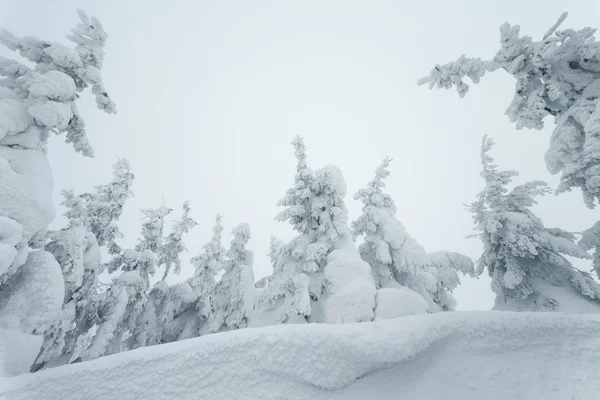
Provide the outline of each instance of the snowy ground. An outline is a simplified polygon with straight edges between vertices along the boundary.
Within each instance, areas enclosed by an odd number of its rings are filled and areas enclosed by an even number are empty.
[[[596,399],[600,389],[600,316],[553,313],[457,312],[413,316],[367,323],[337,325],[315,324],[248,329],[135,350],[89,362],[50,369],[38,373],[0,380],[0,397],[7,400],[26,399],[200,399],[324,399],[484,399],[488,400],[525,399]]]

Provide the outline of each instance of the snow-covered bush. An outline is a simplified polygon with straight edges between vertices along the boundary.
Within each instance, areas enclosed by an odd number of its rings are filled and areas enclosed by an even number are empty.
[[[555,228],[546,228],[541,221],[529,208],[536,203],[535,197],[549,193],[550,189],[542,181],[534,181],[515,186],[510,192],[507,187],[517,173],[513,171],[499,171],[492,157],[488,154],[494,143],[492,139],[484,137],[482,144],[481,157],[483,168],[481,175],[484,179],[486,186],[479,194],[477,200],[467,207],[472,212],[478,235],[484,243],[484,252],[478,262],[477,273],[481,274],[486,268],[492,279],[492,288],[496,294],[496,309],[560,311],[573,312],[600,311],[600,285],[588,274],[574,268],[565,256],[587,259],[592,257],[574,243],[574,234]]]

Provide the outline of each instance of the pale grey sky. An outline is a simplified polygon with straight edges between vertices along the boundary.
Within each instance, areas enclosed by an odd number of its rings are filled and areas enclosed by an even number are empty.
[[[133,199],[128,203],[120,225],[126,237],[124,245],[132,246],[138,237],[141,216],[138,210],[165,202],[177,211],[186,198],[199,225],[186,240],[190,253],[184,256],[186,265],[178,281],[193,273],[187,262],[209,238],[216,212],[223,214],[227,233],[235,224],[248,221],[254,234],[250,244],[255,253],[255,273],[258,278],[272,271],[266,255],[270,234],[289,240],[293,233],[288,225],[275,222],[276,204],[293,181],[295,160],[289,143],[297,133],[306,139],[311,168],[333,163],[342,169],[349,189],[347,201],[351,219],[357,218],[361,206],[351,198],[354,192],[370,180],[383,156],[393,157],[388,188],[398,206],[398,216],[409,232],[429,251],[453,249],[477,259],[482,249],[479,241],[464,237],[472,233],[472,220],[462,205],[472,201],[481,187],[479,149],[482,134],[490,134],[499,142],[493,153],[503,168],[520,170],[522,180],[545,179],[555,188],[558,178],[547,173],[543,159],[552,126],[551,120],[544,131],[517,131],[503,113],[512,98],[514,81],[501,71],[488,76],[462,100],[453,91],[430,91],[415,84],[434,64],[450,61],[462,54],[491,58],[499,45],[499,26],[506,21],[520,25],[523,33],[539,39],[564,10],[570,13],[564,27],[599,26],[600,9],[597,1],[506,0],[406,1],[162,1],[0,0],[0,25],[19,35],[33,35],[44,39],[65,41],[64,36],[77,22],[76,7],[100,19],[109,35],[103,72],[105,84],[118,109],[118,115],[102,114],[88,95],[81,108],[97,157],[85,159],[56,137],[51,141],[50,158],[55,176],[55,199],[60,202],[60,188],[84,191],[109,180],[116,156],[130,158],[136,177]],[[600,219],[600,212],[585,209],[579,192],[543,198],[536,210],[547,225],[580,232]],[[466,279],[455,294],[461,309],[490,309],[494,301],[488,278]]]

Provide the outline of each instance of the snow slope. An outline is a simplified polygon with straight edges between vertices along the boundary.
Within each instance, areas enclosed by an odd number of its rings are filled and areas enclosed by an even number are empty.
[[[321,324],[293,325],[240,330],[136,350],[84,363],[55,368],[0,381],[0,397],[7,400],[28,399],[185,399],[328,399],[484,399],[488,400],[525,399],[595,399],[600,391],[600,315],[548,313],[493,312],[461,312],[411,316],[368,323],[336,325]]]

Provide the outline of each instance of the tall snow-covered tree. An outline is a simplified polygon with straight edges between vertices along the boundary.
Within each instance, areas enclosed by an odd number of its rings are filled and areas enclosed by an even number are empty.
[[[222,270],[224,266],[226,250],[222,243],[222,236],[223,228],[221,215],[217,215],[212,237],[210,241],[203,246],[201,254],[192,258],[191,262],[195,269],[194,276],[188,280],[188,282],[196,296],[196,300],[194,306],[195,309],[184,329],[184,335],[189,335],[196,336],[212,332],[211,322],[213,318],[211,306],[211,297],[214,293],[217,274]]]
[[[189,203],[187,200],[183,205],[183,212],[181,218],[173,224],[172,232],[168,236],[163,244],[158,251],[159,256],[158,267],[165,265],[165,271],[162,279],[165,280],[174,266],[173,273],[179,275],[181,268],[181,262],[180,257],[181,253],[187,250],[182,239],[184,234],[189,233],[187,232],[198,224],[189,216],[190,208]]]
[[[63,354],[67,355],[73,352],[78,337],[89,331],[98,320],[97,300],[98,288],[98,276],[103,270],[100,257],[100,248],[96,238],[96,234],[103,239],[103,244],[114,250],[116,246],[115,239],[121,236],[116,223],[120,216],[126,199],[131,196],[130,187],[133,179],[128,160],[119,160],[113,167],[113,180],[110,184],[97,186],[95,192],[77,195],[71,190],[63,190],[64,201],[60,204],[67,208],[64,214],[68,219],[68,226],[62,230],[49,232],[46,250],[53,254],[61,267],[65,284],[65,296],[61,318],[57,319],[44,333],[44,342],[32,369],[33,373],[43,367],[47,361]]]
[[[251,234],[248,224],[241,224],[232,230],[233,237],[230,248],[226,254],[227,258],[224,263],[224,274],[216,285],[211,301],[213,315],[212,330],[216,332],[243,328],[247,326],[247,314],[252,308],[254,286],[253,261],[253,253],[246,248]]]
[[[142,210],[144,217],[141,232],[141,237],[134,249],[120,250],[107,265],[109,273],[120,271],[120,275],[114,279],[111,285],[98,301],[98,321],[95,328],[95,333],[90,335],[84,343],[85,336],[81,335],[71,358],[71,362],[91,360],[105,355],[117,353],[130,347],[130,343],[139,344],[139,329],[136,330],[143,316],[144,306],[147,302],[147,292],[150,284],[149,279],[155,273],[158,257],[156,253],[162,244],[164,223],[164,217],[173,211],[163,206],[153,209]],[[126,340],[133,335],[134,339]]]
[[[260,307],[270,307],[278,310],[277,321],[281,323],[314,322],[356,322],[372,318],[374,295],[369,289],[372,282],[368,280],[368,265],[364,265],[355,249],[347,223],[347,211],[344,201],[346,186],[340,170],[333,166],[327,166],[314,173],[307,165],[306,147],[302,138],[296,137],[293,142],[297,163],[294,186],[286,191],[286,196],[277,204],[285,209],[275,218],[280,221],[288,221],[299,234],[295,239],[281,247],[275,258],[274,272],[269,284],[261,294],[257,304]],[[348,305],[343,303],[351,296],[347,278],[351,277],[365,285],[363,295],[355,295],[355,300],[362,300],[361,304]],[[353,288],[357,291],[361,284],[356,283]],[[342,278],[345,269],[346,278]]]
[[[84,123],[77,109],[78,93],[90,86],[100,109],[109,113],[115,113],[115,106],[104,89],[100,72],[104,56],[103,49],[107,36],[98,20],[78,11],[80,22],[67,38],[75,44],[74,48],[32,37],[18,37],[6,30],[0,31],[0,43],[10,50],[17,52],[30,62],[29,66],[13,59],[0,57],[0,158],[0,187],[4,188],[0,201],[0,324],[18,327],[27,332],[43,332],[54,319],[59,316],[64,298],[60,267],[52,255],[40,249],[30,251],[30,244],[37,248],[44,231],[55,215],[52,201],[53,178],[46,155],[47,139],[50,133],[66,133],[66,141],[72,144],[75,150],[89,156],[93,153],[87,138]],[[34,238],[38,244],[32,244]]]
[[[507,187],[517,173],[513,171],[499,171],[492,157],[488,154],[494,143],[492,139],[484,137],[482,144],[481,157],[483,169],[481,174],[486,185],[475,201],[467,207],[472,212],[478,235],[484,243],[484,252],[478,262],[477,274],[481,274],[486,268],[492,280],[492,288],[496,294],[496,309],[541,311],[596,312],[600,310],[600,287],[589,274],[577,270],[565,256],[584,258],[592,257],[574,243],[574,235],[556,228],[546,228],[541,221],[529,208],[536,203],[535,197],[549,193],[550,189],[542,181],[534,181],[516,186],[510,191]]]
[[[538,42],[527,36],[520,36],[520,26],[506,23],[500,27],[500,48],[490,61],[461,56],[456,61],[433,67],[429,77],[420,79],[419,84],[429,83],[429,87],[448,88],[455,87],[462,98],[470,87],[463,81],[467,77],[474,83],[478,83],[486,72],[503,69],[517,80],[514,97],[506,112],[511,121],[516,123],[517,129],[527,128],[542,129],[547,116],[553,116],[555,125],[545,157],[548,170],[552,173],[561,173],[561,182],[557,192],[569,191],[573,188],[581,188],[586,206],[593,208],[595,201],[600,200],[600,100],[600,45],[594,38],[595,29],[590,28],[557,30],[567,16],[565,12]]]
[[[462,98],[467,92],[470,86],[463,80],[468,77],[473,83],[478,83],[485,73],[503,69],[516,79],[515,95],[506,112],[511,121],[516,123],[517,129],[528,128],[543,129],[545,117],[552,116],[555,124],[545,156],[547,170],[553,174],[561,173],[561,182],[556,191],[557,194],[577,188],[581,189],[586,206],[593,209],[600,198],[600,100],[600,46],[595,37],[595,29],[590,28],[557,30],[566,18],[568,13],[563,13],[540,40],[536,41],[527,36],[520,36],[520,27],[503,24],[500,28],[501,47],[490,61],[461,56],[456,61],[433,67],[429,76],[421,79],[420,84],[429,83],[430,89],[434,87],[448,89],[455,87]],[[586,248],[590,248],[587,241],[581,244]],[[600,254],[596,247],[596,254]]]
[[[466,257],[457,253],[441,252],[430,255],[407,233],[405,228],[396,216],[397,209],[391,196],[384,192],[385,180],[390,174],[388,170],[391,158],[385,158],[380,166],[376,169],[375,178],[355,194],[355,198],[363,203],[363,212],[352,224],[354,237],[364,237],[364,241],[359,247],[360,256],[371,266],[373,278],[378,288],[393,288],[399,285],[410,289],[419,294],[427,303],[429,312],[454,309],[455,301],[449,293],[461,282],[454,267],[459,267],[462,273],[472,273],[472,261]]]

